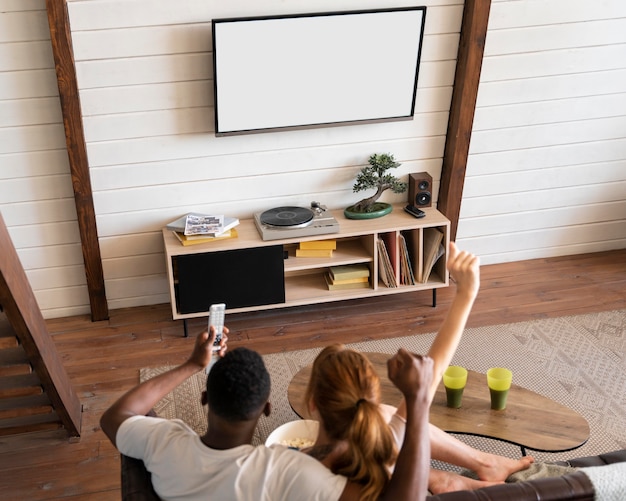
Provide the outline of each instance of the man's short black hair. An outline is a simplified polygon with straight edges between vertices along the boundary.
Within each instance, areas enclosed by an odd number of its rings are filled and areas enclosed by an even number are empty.
[[[210,370],[207,382],[207,399],[210,410],[220,417],[235,420],[248,420],[256,418],[258,414],[269,398],[271,384],[269,374],[260,355],[256,352],[246,348],[241,347],[227,352],[225,356],[217,361]]]

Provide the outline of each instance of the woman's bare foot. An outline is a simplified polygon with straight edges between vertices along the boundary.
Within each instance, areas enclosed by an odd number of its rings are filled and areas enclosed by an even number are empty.
[[[504,482],[497,482],[478,480],[462,476],[456,473],[441,470],[431,469],[429,477],[429,484],[428,488],[431,493],[435,495],[450,492],[465,490],[473,490],[501,483]]]
[[[519,459],[513,459],[489,454],[488,461],[476,468],[475,472],[479,479],[487,481],[502,482],[506,480],[513,473],[527,469],[534,462],[534,458],[530,456],[524,456]]]

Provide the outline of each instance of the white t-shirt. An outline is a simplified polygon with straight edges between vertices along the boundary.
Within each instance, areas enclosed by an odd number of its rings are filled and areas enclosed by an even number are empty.
[[[303,453],[278,445],[270,447],[245,445],[225,450],[212,449],[203,444],[199,436],[182,421],[140,416],[134,416],[124,421],[117,432],[116,443],[120,452],[127,456],[143,460],[152,477],[152,483],[158,495],[165,500],[267,500],[333,500],[339,498],[346,484],[346,478],[334,474],[315,459]]]

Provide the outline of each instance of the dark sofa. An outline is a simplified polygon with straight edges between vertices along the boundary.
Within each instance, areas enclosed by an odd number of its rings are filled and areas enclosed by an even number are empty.
[[[489,501],[493,500],[522,501],[556,501],[561,500],[594,501],[594,491],[591,482],[583,472],[578,471],[558,477],[544,478],[515,483],[501,484],[472,491],[461,491],[427,497],[428,501]],[[142,461],[121,455],[122,501],[160,501],[152,488],[150,477],[150,473],[146,470]],[[576,467],[597,466],[626,461],[626,449],[604,454],[573,459],[569,461],[556,463]]]
[[[518,501],[557,501],[562,500],[591,501],[595,499],[594,490],[589,478],[581,470],[558,477],[544,478],[521,482],[501,484],[472,491],[460,491],[428,497],[428,501],[493,501],[497,500]],[[557,462],[557,464],[575,467],[582,467],[599,466],[626,461],[626,449],[616,451],[596,456],[581,457],[564,462]]]

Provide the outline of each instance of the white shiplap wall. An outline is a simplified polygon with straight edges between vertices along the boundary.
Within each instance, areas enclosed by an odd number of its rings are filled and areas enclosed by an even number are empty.
[[[279,204],[306,204],[316,199],[338,209],[363,197],[350,191],[354,177],[371,153],[391,151],[402,163],[398,175],[428,170],[438,186],[463,4],[462,0],[421,1],[428,9],[415,121],[218,138],[212,134],[210,19],[217,17],[341,10],[390,6],[382,0],[318,0],[290,5],[282,1],[218,0],[69,0],[69,8],[109,306],[115,308],[169,301],[160,231],[162,224],[190,210],[213,211],[243,217]],[[626,3],[621,0],[605,0],[591,3],[577,0],[493,1],[458,237],[462,245],[480,254],[486,263],[625,247],[626,109]],[[43,0],[0,0],[0,206],[45,316],[65,316],[89,311]],[[385,195],[388,201],[402,200],[402,196]],[[414,2],[398,1],[393,5],[410,5]]]
[[[417,116],[414,121],[215,138],[213,127],[211,19],[236,15],[263,15],[379,7],[389,5],[382,1],[316,1],[290,6],[281,1],[253,2],[249,0],[225,2],[153,0],[124,1],[70,1],[69,8],[98,225],[110,308],[170,301],[165,280],[160,228],[171,219],[191,210],[228,214],[243,218],[281,204],[307,205],[315,199],[333,208],[345,207],[363,197],[351,191],[356,174],[372,153],[391,151],[402,164],[397,175],[428,170],[439,180],[463,6],[461,0],[435,0],[427,2],[428,8],[418,93]],[[388,200],[403,200],[406,196],[389,195]]]
[[[89,312],[89,303],[66,146],[44,0],[0,0],[0,210],[41,308],[47,317],[63,316]]]
[[[483,264],[600,251],[626,247],[626,2],[619,0],[588,2],[580,0],[495,0],[492,4],[457,240],[462,246],[481,255]]]

